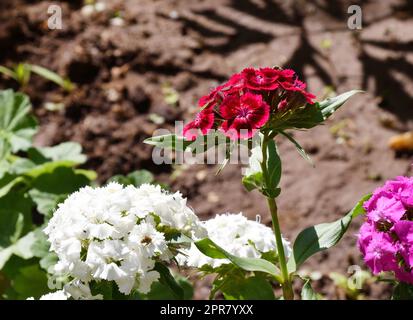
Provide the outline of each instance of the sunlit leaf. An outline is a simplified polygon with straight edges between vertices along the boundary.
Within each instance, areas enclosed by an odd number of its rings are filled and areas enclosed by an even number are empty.
[[[305,262],[308,258],[316,253],[327,249],[337,244],[347,230],[353,218],[356,217],[364,212],[363,204],[370,196],[369,194],[361,199],[353,209],[346,215],[342,218],[330,223],[323,223],[304,229],[297,237],[293,246],[293,251],[288,262],[288,269],[290,273],[295,272],[300,265]]]
[[[268,261],[263,259],[255,258],[245,258],[237,257],[231,254],[220,247],[211,240],[207,238],[194,242],[198,249],[204,254],[212,258],[217,259],[226,259],[230,260],[233,264],[242,269],[246,271],[257,271],[267,273],[275,277],[277,281],[281,281],[279,269],[274,265]]]
[[[16,152],[20,150],[27,150],[31,145],[31,140],[37,129],[37,124],[33,117],[29,114],[31,107],[28,97],[25,95],[20,93],[16,93],[11,90],[0,91],[0,159],[4,158],[10,152]]]

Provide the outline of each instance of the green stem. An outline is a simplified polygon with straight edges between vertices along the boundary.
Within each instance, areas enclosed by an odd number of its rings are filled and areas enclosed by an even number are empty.
[[[277,211],[277,206],[274,198],[267,198],[267,202],[271,213],[273,228],[275,235],[278,255],[279,259],[280,267],[283,279],[282,287],[283,291],[283,295],[285,300],[293,300],[294,296],[292,286],[289,275],[287,267],[287,263],[281,234]]]
[[[276,203],[275,198],[266,196],[267,202],[271,215],[273,228],[275,236],[279,262],[282,275],[283,282],[281,284],[283,292],[283,296],[285,300],[294,300],[294,295],[291,280],[289,276],[285,254],[279,222],[278,218],[277,207]],[[261,164],[265,185],[268,185],[268,179],[267,156],[267,148],[269,136],[265,135],[263,140],[262,147],[262,151],[263,159]]]

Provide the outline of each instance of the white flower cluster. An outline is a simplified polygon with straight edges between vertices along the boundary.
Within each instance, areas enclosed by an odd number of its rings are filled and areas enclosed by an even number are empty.
[[[39,300],[68,300],[68,299],[70,296],[66,291],[62,290],[57,290],[59,291],[52,292],[44,295],[39,298]],[[32,297],[28,298],[25,300],[36,300]]]
[[[272,229],[256,221],[248,220],[242,213],[236,214],[230,214],[226,214],[216,215],[215,218],[205,221],[204,225],[208,233],[208,237],[214,242],[228,252],[238,257],[251,258],[260,258],[263,253],[273,252],[276,253],[276,248],[275,237]],[[200,252],[195,245],[191,245],[190,249],[182,250],[182,254],[177,256],[177,260],[182,264],[192,267],[200,268],[206,265],[216,268],[222,265],[231,263],[226,259],[214,259],[207,256]],[[291,255],[291,249],[289,241],[283,239],[284,250],[287,257]]]
[[[115,281],[121,293],[128,294],[135,288],[142,293],[148,293],[152,284],[160,277],[159,273],[153,270],[156,261],[169,261],[175,256],[177,247],[172,250],[170,239],[171,234],[181,233],[195,239],[199,239],[206,236],[205,230],[192,210],[186,205],[186,201],[180,193],[172,194],[164,191],[158,186],[146,184],[138,188],[131,186],[124,187],[116,183],[112,183],[100,188],[85,187],[69,196],[58,208],[44,231],[48,237],[51,244],[51,250],[55,251],[58,256],[59,260],[55,267],[56,273],[69,275],[75,280],[66,289],[74,299],[85,297],[91,298],[90,289],[88,292],[88,283],[93,280]],[[77,281],[77,285],[72,284]]]

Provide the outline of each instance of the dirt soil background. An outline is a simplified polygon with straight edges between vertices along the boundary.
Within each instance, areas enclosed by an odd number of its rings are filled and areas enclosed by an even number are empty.
[[[337,93],[356,88],[364,89],[367,93],[355,97],[326,124],[306,132],[293,133],[314,159],[315,169],[307,164],[288,141],[279,139],[283,165],[282,191],[279,202],[281,224],[286,237],[292,240],[302,228],[321,222],[331,221],[343,215],[365,194],[370,192],[388,178],[412,174],[412,154],[397,154],[388,148],[388,139],[395,134],[413,129],[413,4],[410,0],[362,1],[333,0],[304,1],[238,0],[107,0],[104,11],[87,15],[82,11],[83,1],[57,1],[1,0],[0,5],[0,64],[9,66],[20,61],[42,65],[70,78],[79,88],[68,94],[56,86],[36,76],[25,90],[30,96],[42,127],[35,143],[46,146],[69,140],[81,143],[89,159],[85,167],[97,170],[100,183],[113,175],[144,168],[154,172],[159,180],[170,184],[174,190],[181,190],[197,213],[204,219],[225,212],[243,212],[251,218],[260,214],[264,223],[271,224],[265,203],[258,193],[248,194],[241,185],[241,166],[229,164],[220,175],[215,176],[216,167],[203,165],[173,167],[154,165],[151,159],[152,148],[141,142],[159,128],[173,129],[174,120],[189,120],[195,113],[197,99],[230,75],[248,66],[266,66],[279,65],[295,69],[309,84],[309,89],[320,98],[333,91]],[[342,298],[326,276],[331,271],[345,273],[349,265],[362,264],[355,242],[357,229],[362,221],[358,219],[337,247],[312,257],[304,268],[310,271],[319,270],[324,276],[317,284],[317,290],[331,298]],[[354,31],[347,28],[347,9],[350,4],[359,4],[363,11],[363,30]],[[49,30],[47,26],[47,10],[50,4],[60,4],[63,15],[63,30]],[[365,293],[371,298],[385,298],[389,296],[389,289],[382,284],[369,287]],[[204,298],[206,282],[197,283],[196,298]],[[63,103],[63,108],[51,112],[45,107],[48,102]],[[1,78],[0,88],[17,87],[12,81]],[[120,15],[124,26],[120,26],[112,18]]]

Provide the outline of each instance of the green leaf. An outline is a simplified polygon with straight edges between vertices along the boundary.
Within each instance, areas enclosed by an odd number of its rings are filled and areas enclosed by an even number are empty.
[[[43,231],[43,230],[45,226],[44,224],[43,226],[39,227],[33,231],[31,233],[34,240],[32,245],[30,248],[31,251],[33,256],[36,257],[40,258],[44,257],[48,255],[50,251],[50,243],[47,239],[46,235]]]
[[[17,81],[18,80],[16,75],[14,71],[4,66],[1,66],[0,64],[0,73],[1,73],[7,76],[8,77],[13,79]]]
[[[149,184],[154,182],[154,177],[152,173],[146,170],[138,170],[131,173],[126,176],[122,175],[116,175],[109,179],[110,182],[114,181],[124,185],[132,185],[136,187],[138,187],[142,185],[143,184]]]
[[[31,211],[32,205],[30,200],[23,194],[18,192],[13,192],[0,199],[0,270],[14,253],[24,258],[30,258],[30,254],[27,249],[28,242],[32,239],[26,235],[32,228],[32,222]],[[25,235],[25,237],[20,238]]]
[[[39,264],[41,268],[49,273],[53,273],[53,268],[57,263],[59,260],[58,256],[53,252],[49,252],[48,254],[40,259]]]
[[[309,155],[308,155],[304,149],[291,135],[286,132],[282,131],[280,131],[280,133],[293,143],[300,155],[309,163],[313,166],[314,166],[314,164],[312,160]]]
[[[30,297],[37,299],[41,296],[49,292],[50,290],[47,285],[48,279],[46,273],[42,270],[41,270],[37,264],[21,268],[16,276],[12,281],[12,286],[14,290],[17,294],[17,299],[26,299]]]
[[[0,198],[1,198],[7,195],[13,188],[21,183],[24,183],[25,181],[24,177],[6,174],[1,180],[0,178]]]
[[[249,165],[245,172],[242,182],[244,186],[249,192],[255,189],[262,190],[263,186],[264,186],[264,182],[261,164],[262,162],[262,145],[261,147],[263,137],[260,133],[260,144],[258,144],[251,149],[251,153],[249,157]]]
[[[146,299],[153,300],[175,300],[176,296],[170,287],[161,283],[158,281],[152,284],[151,291],[146,295]],[[185,278],[180,276],[176,276],[176,280],[179,286],[183,289],[184,293],[183,300],[190,300],[193,298],[194,290],[192,284]]]
[[[268,175],[267,179],[267,183],[263,191],[266,196],[274,198],[278,196],[281,190],[278,187],[281,178],[282,168],[281,160],[278,151],[277,147],[274,140],[269,140],[267,146],[267,175]]]
[[[325,120],[319,107],[318,103],[316,103],[311,105],[307,104],[307,105],[297,110],[293,110],[289,111],[279,119],[276,119],[272,126],[273,129],[279,132],[289,129],[309,129],[321,123]]]
[[[220,247],[211,240],[208,237],[199,241],[194,242],[198,249],[204,254],[212,258],[217,259],[228,259],[235,265],[243,270],[252,272],[255,271],[267,273],[271,275],[277,279],[277,281],[282,282],[279,269],[274,265],[268,261],[263,259],[253,258],[245,258],[237,257],[231,254]]]
[[[274,198],[278,196],[281,190],[278,187],[281,177],[282,168],[281,161],[275,141],[271,139],[264,143],[262,134],[261,136],[260,134],[261,144],[251,149],[251,154],[249,160],[249,168],[247,169],[242,181],[246,189],[250,191],[257,189],[266,196]],[[262,170],[263,155],[262,148],[266,147],[266,163],[267,173],[265,176]]]
[[[337,244],[347,230],[353,218],[356,217],[364,212],[362,205],[370,196],[369,195],[362,198],[350,212],[342,218],[330,223],[323,223],[304,229],[297,237],[293,246],[293,251],[287,265],[289,272],[291,273],[295,272],[300,265],[305,262],[308,258],[316,253],[327,249]]]
[[[35,163],[28,159],[14,156],[10,165],[9,166],[9,172],[16,175],[20,175],[34,168],[36,165]]]
[[[20,121],[20,122],[15,128],[13,132],[10,137],[10,142],[13,152],[15,153],[21,150],[25,151],[31,146],[32,140],[33,135],[37,132],[37,122],[33,116],[29,115]]]
[[[159,262],[156,262],[155,265],[154,270],[158,271],[160,275],[160,277],[159,281],[161,284],[170,288],[175,298],[175,299],[182,300],[184,297],[184,291],[180,284],[177,282],[170,272],[169,268],[167,267],[163,264]]]
[[[149,138],[143,141],[144,143],[155,146],[161,149],[170,149],[181,152],[185,151],[189,148],[194,154],[200,154],[217,145],[223,145],[221,144],[231,145],[231,140],[221,133],[216,131],[203,136],[199,136],[195,141],[189,141],[183,138],[184,137],[179,137],[174,134],[167,134]]]
[[[310,279],[307,279],[305,282],[301,292],[301,299],[304,300],[318,300],[317,295],[313,290]]]
[[[16,76],[17,80],[21,87],[25,87],[28,83],[30,81],[31,75],[30,65],[25,63],[20,63],[14,68],[14,72]]]
[[[65,79],[56,73],[50,70],[40,66],[36,65],[29,65],[30,70],[40,76],[48,80],[53,82],[69,92],[73,90],[75,86],[72,84],[70,80],[66,79]]]
[[[36,203],[38,212],[46,216],[51,216],[53,212],[59,203],[63,201],[66,197],[66,193],[65,195],[49,193],[50,192],[41,192],[40,190],[36,189],[32,189],[28,192],[32,200]]]
[[[413,285],[407,284],[408,283],[399,282],[394,288],[393,294],[392,296],[392,300],[413,300]]]
[[[86,177],[89,181],[93,181],[97,179],[97,173],[95,171],[91,170],[79,169],[75,169],[74,172],[78,175],[82,175]]]
[[[145,140],[144,139],[144,143],[155,146],[162,149],[170,149],[180,151],[185,151],[187,147],[193,143],[193,141],[188,141],[186,140],[182,137],[178,137],[174,134],[168,134],[166,135],[162,135],[149,138]]]
[[[4,133],[0,132],[0,160],[4,161],[3,160],[10,154],[12,147],[11,149],[11,144],[9,140],[9,137]]]
[[[52,172],[47,171],[33,179],[31,183],[31,188],[28,193],[33,201],[36,203],[38,212],[47,216],[51,216],[58,203],[59,203],[66,199],[67,195],[72,193],[89,184],[89,180],[85,175],[76,173],[72,168],[64,167],[56,167]]]
[[[250,175],[242,177],[242,182],[244,186],[249,192],[255,189],[261,189],[263,186],[263,177],[262,172],[257,172]]]
[[[340,95],[332,98],[329,98],[321,102],[319,102],[319,108],[321,109],[323,117],[324,120],[328,118],[350,98],[354,95],[358,93],[362,93],[364,91],[360,90],[351,90]]]
[[[91,294],[94,296],[98,295],[102,295],[104,300],[112,300],[113,298],[114,292],[114,288],[113,283],[108,281],[103,280],[101,281],[92,281],[90,284]]]
[[[60,161],[47,162],[36,166],[24,172],[24,175],[30,178],[34,179],[45,174],[52,174],[55,170],[65,168],[71,168],[76,165],[76,163],[72,161],[64,160],[58,160]]]
[[[31,107],[28,97],[26,95],[19,93],[14,93],[13,90],[0,91],[0,159],[4,158],[9,152],[16,152],[20,150],[27,150],[31,145],[31,140],[37,129],[37,124],[33,117],[29,115]]]
[[[357,93],[363,92],[359,90],[352,90],[335,97],[327,99],[323,101],[312,104],[308,104],[297,110],[292,110],[285,113],[282,117],[275,120],[271,127],[276,131],[280,132],[289,129],[309,129],[322,123],[344,104],[347,100]]]
[[[372,194],[368,194],[362,197],[362,198],[349,213],[349,216],[350,214],[352,218],[355,218],[366,213],[363,207],[363,204],[368,200],[371,198]]]
[[[4,268],[3,267],[13,254],[23,259],[30,259],[35,257],[35,252],[32,247],[35,245],[37,240],[34,232],[30,232],[24,236],[8,246],[8,247],[4,249],[0,248],[0,269]]]
[[[230,279],[226,279],[225,283],[220,289],[224,296],[226,300],[274,300],[275,298],[272,286],[271,286],[270,282],[263,277],[259,275],[251,277],[231,277]]]
[[[86,162],[86,156],[82,152],[82,148],[80,144],[73,142],[65,142],[58,145],[52,147],[34,148],[30,148],[28,151],[29,157],[33,162],[37,164],[41,164],[46,162],[55,161],[65,160],[73,162],[77,164],[82,164]]]
[[[136,187],[142,186],[140,185],[144,184],[149,184],[154,182],[154,177],[152,173],[146,170],[137,170],[139,171],[135,171],[127,175],[128,179],[132,182],[130,183]]]
[[[44,192],[53,193],[51,194],[60,195],[69,194],[76,191],[80,188],[89,184],[89,181],[84,175],[78,174],[71,168],[63,167],[58,167],[51,172],[47,172],[43,174],[38,176],[33,180],[32,184],[32,188]]]
[[[8,247],[16,242],[20,237],[22,233],[24,224],[24,218],[23,214],[15,210],[8,210],[0,209],[0,250]]]

